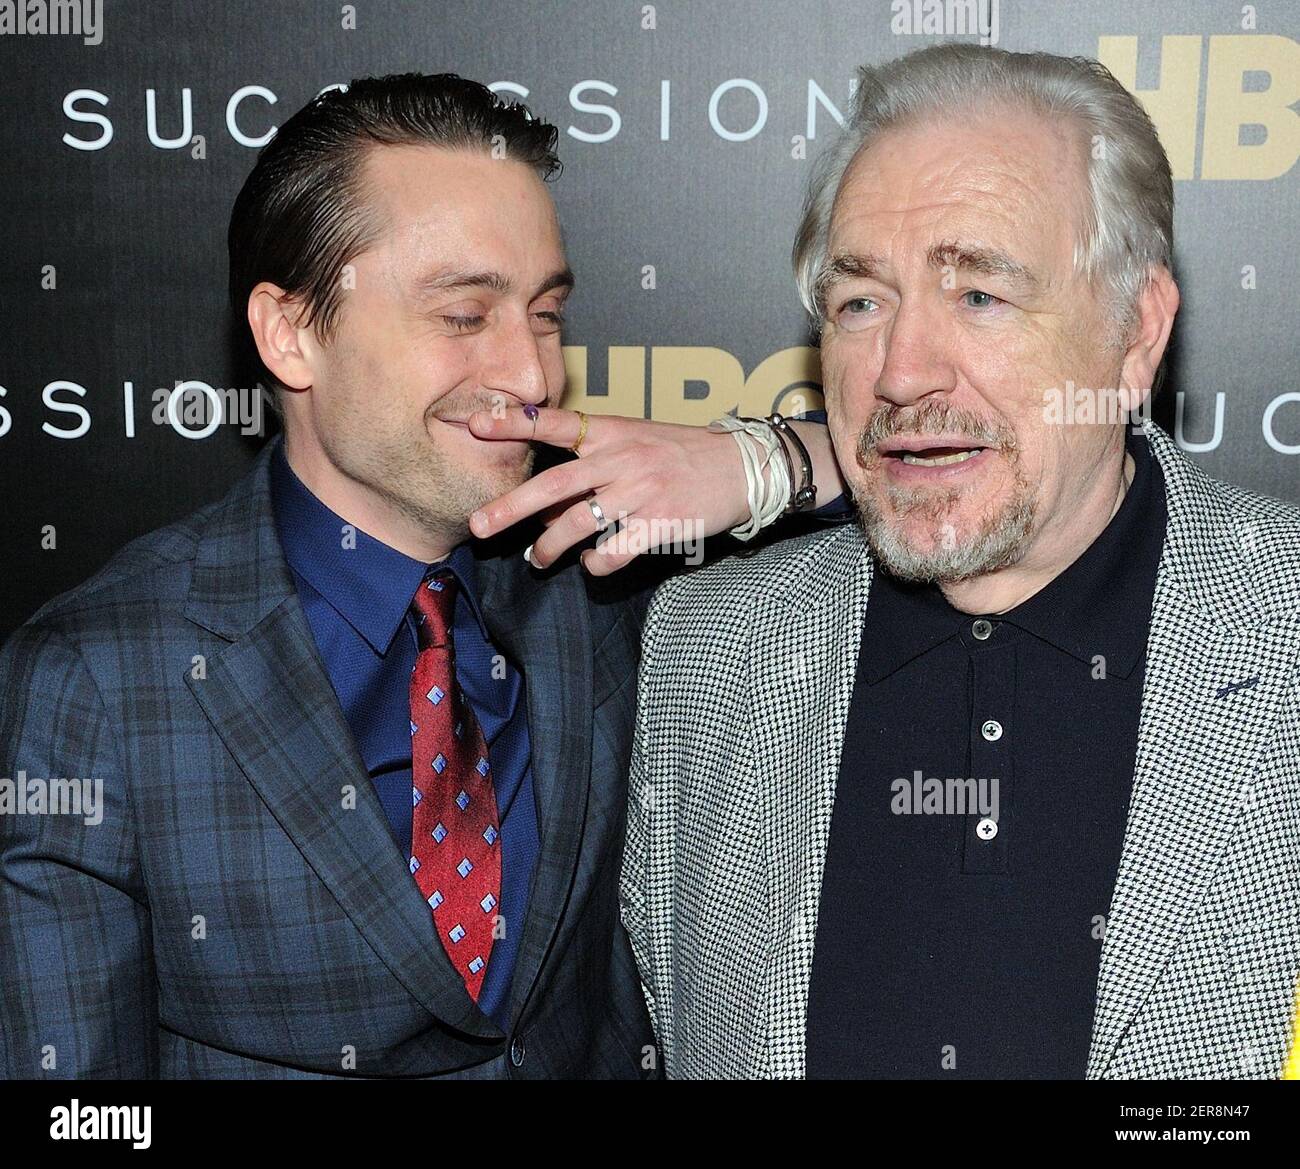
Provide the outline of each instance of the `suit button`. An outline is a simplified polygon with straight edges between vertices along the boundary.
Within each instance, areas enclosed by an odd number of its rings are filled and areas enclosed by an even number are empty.
[[[510,1059],[513,1066],[519,1067],[523,1064],[526,1052],[525,1045],[522,1036],[516,1035],[512,1040],[510,1048]]]

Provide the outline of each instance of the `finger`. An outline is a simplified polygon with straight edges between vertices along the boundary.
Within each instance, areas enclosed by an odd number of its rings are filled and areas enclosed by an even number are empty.
[[[545,527],[550,527],[563,513],[567,506],[567,503],[558,503],[541,509],[537,514],[538,518]]]
[[[571,450],[581,432],[581,419],[577,411],[539,406],[535,422],[526,415],[522,407],[509,407],[500,412],[483,410],[471,414],[468,419],[469,430],[477,437],[484,439],[531,440]],[[586,451],[595,420],[589,415],[588,433],[583,440],[582,449]],[[596,430],[605,430],[609,428],[603,420]]]
[[[601,460],[573,460],[548,469],[534,476],[505,494],[484,504],[469,516],[470,531],[477,537],[487,538],[548,507],[572,501],[604,486],[610,480]]]
[[[600,530],[595,515],[586,500],[574,504],[549,526],[533,545],[530,561],[538,568],[548,567],[561,557],[567,550],[589,538]],[[609,501],[603,499],[598,502],[608,523],[606,530],[627,517],[626,513],[622,513],[612,510]]]
[[[595,548],[584,551],[580,556],[580,560],[585,570],[592,576],[608,576],[635,560],[639,554],[637,551],[609,551],[617,546],[611,541],[600,544]]]

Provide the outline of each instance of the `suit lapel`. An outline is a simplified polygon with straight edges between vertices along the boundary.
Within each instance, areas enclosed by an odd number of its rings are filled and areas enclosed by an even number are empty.
[[[478,570],[484,585],[482,609],[494,642],[514,660],[524,676],[534,793],[537,806],[540,843],[510,994],[511,1018],[516,1018],[536,984],[543,964],[558,935],[573,890],[583,836],[591,778],[592,697],[593,693],[592,643],[585,587],[577,571],[560,572],[547,579],[539,578],[518,553],[480,561]]]
[[[853,690],[872,567],[861,530],[856,523],[846,523],[826,539],[813,542],[774,585],[764,615],[755,615],[749,679],[754,754],[764,809],[762,825],[766,878],[767,959],[750,973],[767,1008],[765,1053],[750,1053],[751,1065],[736,1074],[786,1077],[804,1074],[806,1012],[821,884],[848,713]]]
[[[1122,853],[1101,953],[1096,1006],[1087,1077],[1101,1078],[1117,1046],[1170,959],[1190,920],[1206,901],[1211,881],[1251,790],[1249,785],[1265,754],[1300,651],[1300,630],[1270,622],[1237,547],[1247,534],[1235,531],[1220,488],[1194,467],[1162,432],[1151,430],[1151,443],[1165,476],[1169,521],[1153,602],[1133,786]]]
[[[274,528],[267,469],[273,442],[263,449],[248,476],[212,511],[201,538],[185,616],[231,643],[208,661],[206,679],[185,678],[214,730],[287,835],[378,956],[413,997],[444,1023],[470,1036],[500,1038],[500,1031],[473,1003],[434,932],[432,920],[391,837],[384,814],[322,664]]]

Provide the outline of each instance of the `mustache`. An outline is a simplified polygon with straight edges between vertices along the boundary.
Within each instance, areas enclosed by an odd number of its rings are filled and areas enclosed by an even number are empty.
[[[877,446],[888,438],[906,435],[961,435],[987,448],[998,450],[1006,454],[1013,454],[1019,449],[1014,431],[1004,422],[982,418],[970,411],[934,400],[915,407],[902,407],[883,402],[873,410],[859,437],[856,452],[857,460],[862,466],[875,455]]]

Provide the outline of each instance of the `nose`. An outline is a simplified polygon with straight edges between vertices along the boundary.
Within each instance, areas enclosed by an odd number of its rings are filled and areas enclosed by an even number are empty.
[[[546,405],[548,396],[546,371],[539,345],[539,337],[533,332],[526,313],[522,320],[505,321],[490,340],[487,360],[481,372],[482,384],[486,390],[508,394],[525,404]]]
[[[956,385],[956,369],[949,350],[949,339],[941,311],[933,311],[924,304],[904,301],[900,305],[884,340],[885,354],[876,386],[876,397],[898,406],[911,405],[934,393],[950,392]]]

